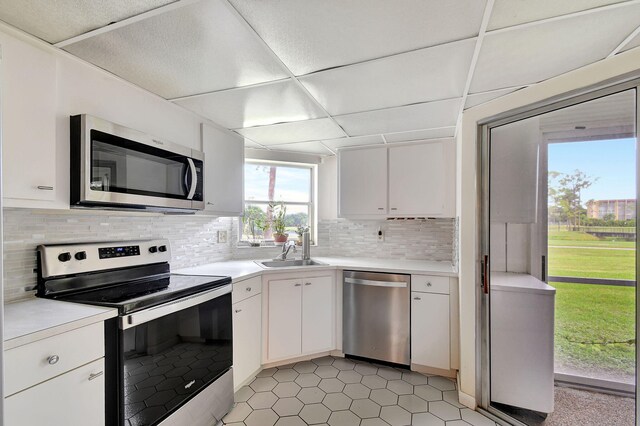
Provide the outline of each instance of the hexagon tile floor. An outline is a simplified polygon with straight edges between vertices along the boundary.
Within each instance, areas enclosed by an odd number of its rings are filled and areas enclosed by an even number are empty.
[[[455,382],[441,376],[428,376],[413,372],[344,358],[325,357],[262,371],[250,384],[238,390],[235,396],[236,403],[233,409],[223,420],[226,426],[294,426],[317,425],[344,426],[403,426],[407,425],[452,426],[496,426],[493,421],[459,404]]]

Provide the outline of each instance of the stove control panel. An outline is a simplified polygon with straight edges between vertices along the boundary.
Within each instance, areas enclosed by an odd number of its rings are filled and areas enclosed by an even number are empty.
[[[140,245],[133,245],[131,246],[102,247],[98,249],[99,257],[101,259],[120,257],[131,256],[140,256]]]

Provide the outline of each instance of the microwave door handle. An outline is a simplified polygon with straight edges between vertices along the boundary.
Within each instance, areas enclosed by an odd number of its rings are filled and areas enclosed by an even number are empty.
[[[195,194],[198,182],[198,177],[195,164],[191,158],[187,158],[187,163],[188,161],[189,168],[185,176],[185,182],[188,188],[188,177],[190,173],[192,178],[191,181],[191,186],[188,193],[187,198],[188,200],[192,200]]]

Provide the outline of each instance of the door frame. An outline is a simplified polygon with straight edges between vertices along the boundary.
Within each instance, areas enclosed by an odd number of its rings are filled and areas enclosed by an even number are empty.
[[[490,201],[490,133],[492,128],[515,122],[635,88],[636,94],[636,121],[635,125],[636,141],[636,230],[640,221],[640,136],[640,78],[635,76],[625,81],[621,79],[607,82],[573,93],[568,93],[540,103],[500,114],[478,123],[477,166],[477,192],[478,206],[476,219],[478,226],[477,251],[478,256],[476,260],[477,270],[476,279],[477,353],[476,364],[477,402],[479,410],[490,415],[493,419],[504,425],[526,425],[491,405],[490,390],[490,318],[489,288],[491,284],[490,271],[490,219],[489,215]],[[638,273],[640,269],[640,257],[636,246],[636,403],[636,422],[640,417],[640,402],[637,384],[640,378],[639,363],[640,339],[637,338],[640,327],[640,310],[637,305],[640,300],[640,287],[638,283]],[[483,270],[486,266],[487,275],[485,288]],[[485,258],[488,263],[485,267]],[[636,231],[636,244],[638,239]]]

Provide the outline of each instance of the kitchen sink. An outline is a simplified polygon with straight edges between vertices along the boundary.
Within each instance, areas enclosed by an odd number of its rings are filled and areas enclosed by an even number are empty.
[[[326,266],[326,264],[312,259],[308,260],[288,260],[280,261],[282,260],[260,261],[255,261],[258,265],[269,268],[289,267],[304,266]]]

